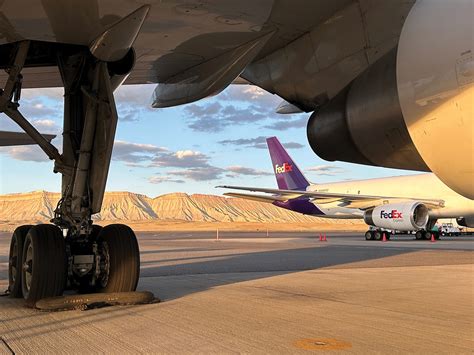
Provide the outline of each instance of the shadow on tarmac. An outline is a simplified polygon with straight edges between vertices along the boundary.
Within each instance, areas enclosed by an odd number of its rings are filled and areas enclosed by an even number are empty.
[[[159,264],[161,261],[142,261],[140,288],[154,292],[164,301],[175,299],[197,292],[201,292],[213,287],[302,271],[313,270],[364,261],[378,259],[415,252],[416,250],[404,249],[406,250],[373,247],[361,248],[328,245],[323,247],[310,247],[295,249],[273,250],[268,251],[243,253],[227,255],[195,256],[164,260],[162,262],[177,262],[173,265],[147,266],[151,264]],[[188,284],[178,287],[165,287],[166,280],[171,278],[175,285],[177,277],[189,276],[182,281]],[[205,275],[209,277],[192,277],[198,275]],[[154,277],[160,277],[159,281]]]

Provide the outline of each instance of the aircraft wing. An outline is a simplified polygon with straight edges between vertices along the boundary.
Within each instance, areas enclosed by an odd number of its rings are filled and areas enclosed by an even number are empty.
[[[259,195],[240,193],[225,193],[224,195],[232,197],[242,198],[259,202],[272,203],[276,201],[286,202],[289,199],[286,197],[281,196],[281,197],[277,196],[263,195]]]
[[[409,197],[383,196],[352,194],[337,193],[310,191],[286,190],[266,188],[231,186],[216,186],[219,188],[267,193],[272,195],[255,195],[235,193],[225,193],[223,195],[250,199],[257,200],[262,199],[276,201],[286,201],[292,199],[303,197],[310,198],[316,204],[322,204],[337,203],[341,206],[349,208],[361,209],[363,210],[384,204],[385,201],[409,201],[418,201],[422,202],[432,209],[440,208],[444,207],[444,200],[436,199],[423,199]]]
[[[304,0],[292,1],[252,0],[200,2],[164,1],[152,1],[143,26],[134,44],[135,64],[124,84],[158,84],[154,97],[154,107],[165,107],[198,100],[201,96],[212,95],[231,83],[240,83],[246,80],[282,97],[288,101],[311,111],[321,103],[313,98],[330,98],[342,89],[367,67],[396,44],[393,37],[400,31],[412,1],[381,5],[368,3],[362,5],[349,0],[320,1]],[[29,10],[27,18],[22,11],[25,6],[23,1],[0,5],[0,19],[3,35],[0,39],[0,68],[8,65],[10,44],[27,39],[34,40],[34,52],[39,53],[25,62],[23,88],[62,87],[62,82],[54,52],[55,46],[68,45],[88,47],[140,7],[140,1],[117,0],[73,1],[75,2],[29,0],[27,6]],[[394,21],[370,21],[374,26],[365,29],[361,25],[372,18],[379,19],[382,14]],[[265,75],[278,66],[277,74],[268,81]],[[376,47],[365,39],[376,33]],[[304,82],[303,89],[295,91],[293,82]],[[357,27],[357,33],[349,36],[345,30]],[[7,74],[0,71],[0,78],[3,83]],[[336,39],[333,33],[342,33]],[[285,52],[283,60],[278,56]],[[361,13],[365,14],[366,19],[361,18]]]
[[[0,146],[10,146],[27,145],[31,145],[36,144],[26,133],[16,132],[0,131]],[[44,136],[49,142],[57,136],[55,135],[47,134],[43,134],[43,138]]]

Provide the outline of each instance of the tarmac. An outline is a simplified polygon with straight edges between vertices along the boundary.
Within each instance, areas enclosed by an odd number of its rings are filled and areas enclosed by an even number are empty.
[[[365,241],[362,234],[327,233],[327,242],[319,242],[319,236],[311,233],[245,233],[219,233],[219,241],[214,233],[201,232],[197,233],[142,233],[138,235],[141,251],[141,275],[139,290],[152,291],[162,303],[136,306],[117,306],[86,311],[44,312],[25,308],[22,301],[8,297],[0,297],[0,353],[277,353],[328,353],[339,351],[350,353],[471,353],[474,348],[474,237],[464,236],[443,239],[434,243],[414,240],[411,236],[396,237],[388,242]],[[0,290],[7,287],[7,267],[9,234],[0,232]]]

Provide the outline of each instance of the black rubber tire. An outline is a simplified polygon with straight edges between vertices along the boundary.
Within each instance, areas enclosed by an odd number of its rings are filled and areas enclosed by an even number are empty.
[[[424,237],[424,232],[422,230],[418,230],[415,235],[416,240],[422,240]]]
[[[426,240],[431,240],[431,232],[427,231],[425,231],[424,234],[423,238]]]
[[[374,239],[378,241],[382,240],[382,232],[378,231],[375,231],[374,234]]]
[[[65,241],[60,229],[54,225],[46,224],[33,226],[26,235],[23,249],[22,266],[22,292],[27,306],[34,308],[36,301],[48,297],[60,296],[63,292],[66,284],[67,265],[65,245]],[[30,259],[31,267],[31,273],[24,268],[26,261]],[[27,273],[31,276],[29,283],[26,277]]]
[[[365,234],[365,239],[368,240],[373,240],[374,238],[372,231],[367,231]]]
[[[11,239],[9,255],[9,265],[8,269],[9,279],[9,285],[8,289],[11,297],[18,298],[22,298],[22,290],[21,277],[23,249],[24,241],[26,236],[32,225],[25,225],[17,228],[14,231]]]
[[[108,278],[105,284],[98,282],[97,292],[107,293],[114,292],[128,292],[135,291],[138,283],[140,270],[140,257],[138,243],[135,234],[130,227],[120,224],[113,224],[102,228],[98,238],[100,245],[106,244],[108,249],[109,261],[109,269]]]

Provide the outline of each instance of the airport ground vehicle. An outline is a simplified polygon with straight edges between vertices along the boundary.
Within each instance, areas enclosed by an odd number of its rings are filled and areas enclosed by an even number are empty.
[[[439,232],[441,235],[442,236],[457,236],[461,234],[461,230],[457,227],[454,226],[453,223],[443,223],[439,228]]]
[[[430,240],[432,236],[439,238],[439,232],[435,222],[440,218],[457,218],[465,215],[469,221],[474,215],[474,201],[464,197],[451,190],[432,174],[425,174],[322,184],[310,183],[275,136],[267,139],[267,143],[275,176],[277,181],[278,189],[253,187],[229,186],[218,186],[223,188],[265,193],[260,195],[230,192],[224,195],[272,203],[279,207],[301,213],[325,218],[346,219],[363,219],[370,228],[364,236],[369,240],[380,240],[385,232],[388,237],[391,232],[415,232],[416,239]]]

